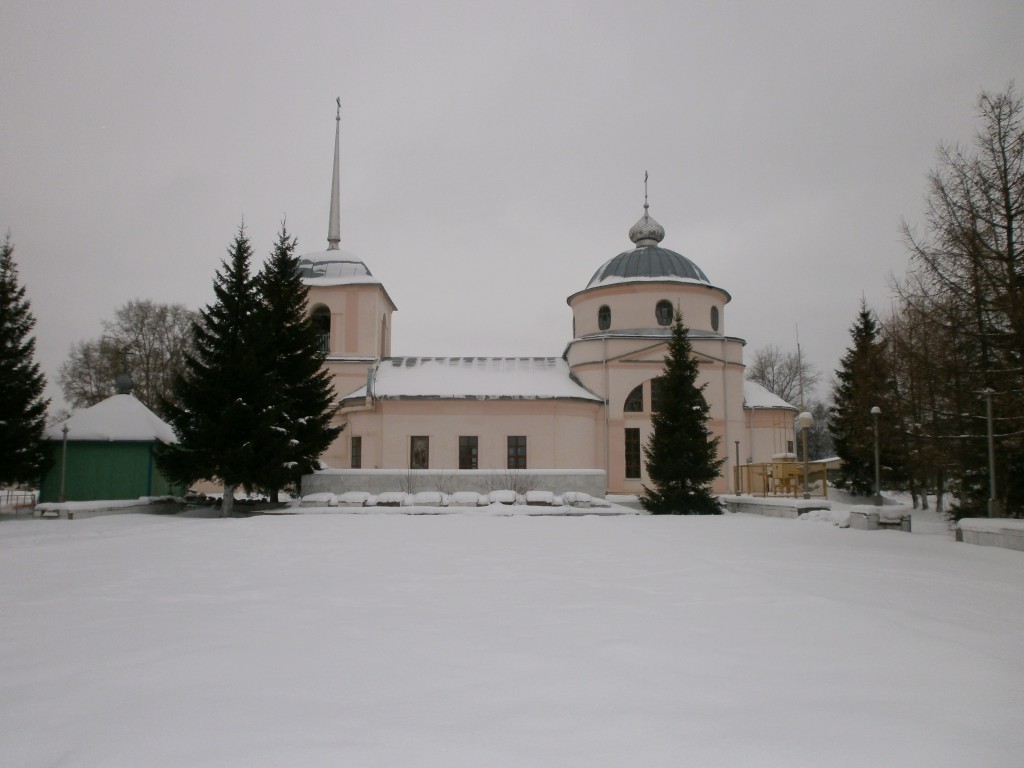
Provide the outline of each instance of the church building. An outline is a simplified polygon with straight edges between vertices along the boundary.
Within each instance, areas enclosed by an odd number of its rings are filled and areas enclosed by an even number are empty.
[[[571,336],[561,357],[391,357],[392,318],[397,304],[361,258],[340,249],[340,113],[337,121],[327,250],[300,257],[300,271],[309,290],[310,313],[320,332],[340,406],[336,418],[345,428],[321,460],[326,466],[339,469],[527,470],[604,470],[607,493],[638,494],[648,480],[642,455],[659,397],[659,384],[675,309],[681,310],[700,369],[699,382],[710,408],[709,428],[719,439],[719,453],[725,461],[714,491],[732,491],[735,462],[766,462],[793,451],[795,408],[744,377],[743,339],[728,334],[726,306],[732,298],[688,258],[661,245],[666,230],[649,215],[649,205],[628,233],[633,246],[601,264],[581,289],[566,298],[572,313]]]

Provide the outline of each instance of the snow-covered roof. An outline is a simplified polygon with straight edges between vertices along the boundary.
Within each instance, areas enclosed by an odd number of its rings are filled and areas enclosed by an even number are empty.
[[[68,426],[67,440],[72,441],[112,441],[177,443],[177,439],[171,427],[131,394],[118,394],[79,412],[62,422],[50,426],[45,433],[45,438],[51,440],[63,440],[63,426]]]
[[[326,286],[349,285],[362,285],[366,284],[373,285],[382,285],[381,281],[374,277],[366,275],[362,276],[355,275],[351,276],[327,277],[306,277],[302,278],[303,283],[308,286]]]
[[[774,394],[758,383],[748,380],[744,380],[743,386],[744,402],[744,408],[776,408],[796,411],[799,410],[783,399]]]
[[[602,402],[600,398],[581,385],[571,374],[567,363],[563,358],[551,357],[499,358],[489,357],[397,357],[383,359],[372,372],[372,396],[379,399],[557,399],[566,398]],[[366,398],[366,386],[348,395],[345,399]]]
[[[356,284],[380,284],[362,260],[349,252],[338,249],[328,250],[300,255],[298,269],[304,283],[311,286],[326,286]]]

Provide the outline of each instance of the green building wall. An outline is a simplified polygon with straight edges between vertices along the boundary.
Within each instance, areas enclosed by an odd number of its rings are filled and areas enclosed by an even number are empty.
[[[161,475],[154,462],[153,453],[155,442],[116,442],[68,441],[67,448],[64,497],[66,501],[110,500],[133,499],[145,496],[179,495],[182,490],[173,486]],[[41,481],[39,502],[57,502],[60,497],[62,457],[62,442],[49,442],[53,464]]]

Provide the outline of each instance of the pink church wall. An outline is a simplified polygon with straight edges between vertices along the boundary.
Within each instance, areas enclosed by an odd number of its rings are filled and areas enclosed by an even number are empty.
[[[568,298],[574,312],[576,337],[599,332],[598,315],[600,307],[607,305],[611,311],[611,329],[647,328],[657,327],[655,308],[659,301],[666,300],[683,312],[684,322],[689,328],[711,331],[711,309],[716,306],[719,316],[718,333],[725,333],[724,308],[729,299],[728,294],[720,289],[702,284],[690,283],[646,281],[637,283],[617,283],[587,290]]]
[[[478,436],[479,469],[503,469],[507,467],[507,436],[527,436],[527,469],[581,469],[600,468],[596,447],[596,427],[600,404],[580,401],[554,400],[378,400],[372,410],[345,413],[348,425],[325,462],[337,468],[349,468],[351,437],[356,434],[362,438],[362,468],[408,468],[411,436],[429,436],[429,468],[458,470],[458,436]]]
[[[331,314],[331,326],[329,356],[343,356],[376,357],[385,349],[384,354],[390,354],[390,320],[394,307],[384,290],[379,284],[309,285],[309,306],[311,310],[319,305],[327,306]],[[382,319],[387,330],[382,330]]]

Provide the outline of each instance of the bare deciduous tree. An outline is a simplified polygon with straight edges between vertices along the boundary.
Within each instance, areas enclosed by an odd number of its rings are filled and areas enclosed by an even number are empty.
[[[815,370],[814,366],[795,352],[784,352],[779,346],[769,345],[755,351],[752,360],[746,371],[746,378],[761,385],[774,394],[795,406],[800,405],[801,373],[805,403],[810,399],[810,395],[821,378],[821,374]]]
[[[938,168],[930,174],[925,214],[926,228],[921,235],[905,224],[903,233],[912,258],[909,274],[897,285],[905,324],[890,323],[890,333],[908,359],[902,374],[905,432],[913,435],[924,465],[948,472],[961,499],[961,513],[984,514],[989,488],[986,430],[981,391],[991,391],[996,413],[995,440],[999,500],[1009,513],[1024,512],[1024,373],[1024,103],[1012,84],[1002,93],[982,93],[978,101],[979,128],[971,147],[940,146]]]
[[[114,394],[116,378],[126,373],[131,379],[135,396],[150,408],[159,412],[160,397],[170,395],[172,381],[191,345],[191,326],[197,314],[180,304],[161,304],[146,300],[133,300],[117,309],[113,320],[103,322],[104,332],[100,339],[84,340],[72,346],[68,359],[62,364],[59,374],[59,382],[65,397],[73,407],[88,407]]]

